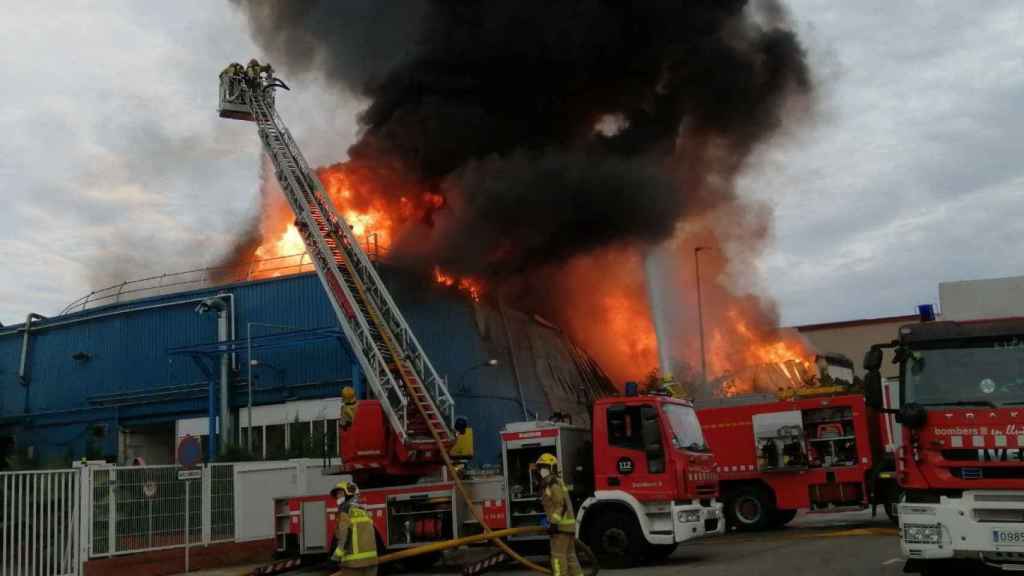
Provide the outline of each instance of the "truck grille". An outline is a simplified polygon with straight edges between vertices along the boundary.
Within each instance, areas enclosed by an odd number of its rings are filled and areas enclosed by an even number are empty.
[[[1024,523],[1024,509],[1015,510],[1011,509],[991,509],[977,508],[973,510],[976,521],[983,523]]]
[[[705,531],[710,532],[717,530],[719,519],[706,519],[704,522],[704,527]]]
[[[1015,467],[987,467],[983,468],[975,467],[955,467],[950,469],[950,472],[954,477],[965,480],[994,479],[1024,479],[1024,467],[1013,466]]]
[[[992,493],[990,494],[977,494],[973,497],[976,502],[1024,502],[1024,494],[1012,494]]]

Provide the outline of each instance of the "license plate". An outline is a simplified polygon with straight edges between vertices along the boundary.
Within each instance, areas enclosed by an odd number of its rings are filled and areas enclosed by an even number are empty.
[[[993,544],[1015,546],[1024,546],[1024,530],[992,530]]]

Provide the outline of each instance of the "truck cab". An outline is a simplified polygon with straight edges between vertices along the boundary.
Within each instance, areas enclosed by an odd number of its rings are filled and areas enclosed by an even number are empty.
[[[908,561],[907,570],[927,572],[954,564],[953,559],[978,561],[1004,569],[1024,570],[1024,342],[1024,318],[960,322],[928,322],[901,327],[898,340],[888,346],[896,348],[895,361],[900,365],[898,410],[893,410],[901,432],[897,462],[897,478],[906,495],[899,509],[901,546]],[[874,347],[865,358],[866,395],[871,403],[880,403],[878,368],[881,362],[881,347]]]
[[[718,500],[718,474],[716,462],[703,436],[695,411],[689,402],[664,395],[644,394],[631,396],[602,398],[595,402],[592,420],[594,493],[584,500],[578,512],[579,537],[590,545],[602,560],[602,565],[629,565],[643,558],[655,560],[668,556],[681,542],[708,535],[723,533],[722,507]]]

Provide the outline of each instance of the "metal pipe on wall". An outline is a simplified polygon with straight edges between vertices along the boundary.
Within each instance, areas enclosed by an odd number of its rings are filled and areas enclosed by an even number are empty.
[[[222,452],[225,444],[218,441],[225,438],[230,441],[233,429],[230,418],[229,395],[231,356],[230,352],[222,351],[220,361],[219,412],[219,418],[215,418],[213,396],[214,388],[211,382],[210,399],[208,408],[210,449],[211,455]],[[223,343],[231,340],[231,327],[234,321],[231,317],[232,307],[228,301],[230,294],[221,293],[215,296],[204,299],[196,308],[196,313],[203,314],[212,310],[217,314],[218,322],[218,342]],[[215,419],[219,425],[215,425]]]
[[[28,372],[28,358],[30,346],[31,329],[33,320],[44,320],[45,317],[36,313],[28,313],[24,326],[24,332],[18,374],[18,381],[25,389],[25,396],[23,410],[23,414],[28,414],[30,410],[30,401],[29,384],[30,378]]]

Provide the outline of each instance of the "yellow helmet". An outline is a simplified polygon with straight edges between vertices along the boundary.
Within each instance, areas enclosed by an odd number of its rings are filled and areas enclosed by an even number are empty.
[[[558,461],[554,455],[550,453],[545,453],[540,456],[536,462],[536,466],[558,466]]]
[[[339,491],[346,496],[349,497],[357,495],[359,493],[359,489],[357,485],[353,482],[347,481],[340,481],[331,492]]]
[[[355,393],[354,389],[350,386],[344,386],[341,392],[342,399],[347,403],[355,402]]]

